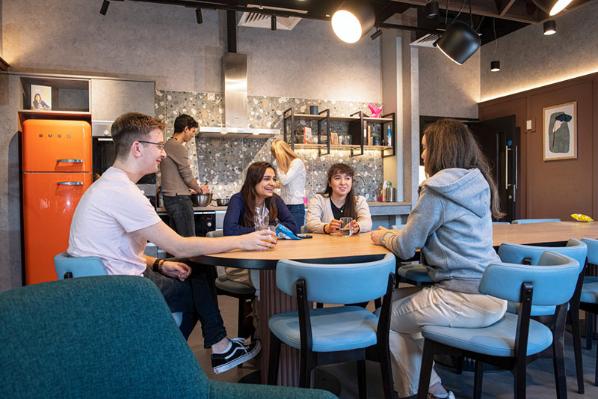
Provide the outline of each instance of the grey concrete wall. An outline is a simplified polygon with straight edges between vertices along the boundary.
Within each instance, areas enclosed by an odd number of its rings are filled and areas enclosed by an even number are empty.
[[[493,42],[482,47],[481,56],[481,100],[484,101],[584,75],[598,71],[598,2],[589,2],[560,17],[556,17],[557,34],[544,37],[542,24],[531,25],[498,39],[498,50]],[[496,74],[489,71],[490,60],[499,59],[501,63],[501,71]]]
[[[45,1],[39,0],[4,1],[2,32],[4,56],[9,63],[17,68],[86,72],[156,80],[158,89],[178,91],[221,92],[221,57],[225,50],[225,12],[204,10],[204,24],[196,24],[194,11],[188,8],[137,2],[112,2],[106,16],[99,15],[100,1],[78,0]],[[368,101],[381,99],[380,42],[364,38],[356,45],[345,45],[336,38],[328,22],[303,20],[291,31],[245,28],[238,28],[238,51],[248,54],[249,94],[352,101]]]
[[[0,217],[0,267],[0,291],[15,287],[20,285],[22,276],[21,268],[20,191],[19,157],[18,117],[17,113],[20,106],[19,95],[21,91],[19,79],[5,74],[0,74]]]
[[[478,112],[478,104],[480,93],[480,51],[476,52],[473,56],[462,65],[454,63],[437,49],[429,48],[419,48],[419,99],[420,115],[468,118],[477,118]]]

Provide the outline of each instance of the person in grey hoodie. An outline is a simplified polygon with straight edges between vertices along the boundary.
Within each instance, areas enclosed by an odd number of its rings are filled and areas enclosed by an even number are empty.
[[[472,134],[464,124],[453,120],[440,120],[426,128],[422,142],[422,156],[427,178],[421,185],[420,196],[405,225],[399,232],[383,229],[372,232],[371,236],[374,243],[385,246],[402,259],[412,258],[418,248],[422,249],[433,285],[394,302],[391,324],[390,344],[395,388],[400,397],[409,397],[417,394],[423,346],[421,328],[425,325],[434,325],[475,328],[491,325],[502,318],[506,310],[506,301],[478,293],[479,282],[486,267],[491,263],[497,263],[501,261],[493,248],[492,216],[501,217],[496,186],[492,179],[489,166]],[[454,398],[453,394],[444,388],[438,375],[432,370],[429,392],[433,398]]]

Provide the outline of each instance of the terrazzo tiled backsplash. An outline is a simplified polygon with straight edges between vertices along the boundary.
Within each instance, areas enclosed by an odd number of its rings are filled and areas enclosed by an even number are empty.
[[[194,173],[202,183],[208,183],[212,188],[215,198],[229,197],[240,190],[246,169],[252,162],[261,161],[273,162],[270,150],[270,144],[274,138],[224,138],[198,136],[187,144]],[[355,181],[357,192],[373,200],[382,183],[383,175],[383,162],[379,151],[368,151],[362,156],[350,157],[349,150],[332,150],[330,155],[319,157],[317,150],[297,149],[296,154],[305,161],[307,172],[306,193],[307,197],[324,190],[327,170],[333,163],[342,162],[350,165],[357,171]],[[201,126],[221,126],[224,122],[223,96],[221,94],[162,91],[157,91],[155,98],[155,115],[166,123],[166,138],[172,136],[174,119],[181,113],[186,113],[194,117]],[[248,97],[250,128],[282,128],[282,111],[292,107],[296,113],[308,113],[309,105],[317,105],[320,110],[330,109],[332,116],[347,116],[359,110],[367,111],[367,103],[303,99],[283,97]],[[342,125],[336,129],[342,133]]]

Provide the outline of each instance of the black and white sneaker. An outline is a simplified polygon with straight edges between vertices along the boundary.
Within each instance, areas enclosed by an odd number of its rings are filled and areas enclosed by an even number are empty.
[[[253,358],[258,355],[261,349],[260,340],[256,341],[249,345],[245,344],[245,340],[242,338],[231,338],[231,347],[227,352],[219,354],[211,354],[211,360],[214,374],[220,374],[227,371]]]

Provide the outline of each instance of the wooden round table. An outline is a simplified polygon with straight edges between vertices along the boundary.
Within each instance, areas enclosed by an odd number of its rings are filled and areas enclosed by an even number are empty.
[[[279,291],[276,285],[275,267],[278,260],[285,259],[317,263],[367,262],[380,259],[389,252],[386,248],[372,244],[369,233],[363,233],[349,237],[313,234],[313,238],[300,240],[279,240],[275,248],[264,251],[236,251],[202,256],[191,258],[193,262],[218,266],[237,267],[247,269],[260,269],[260,296],[257,301],[258,325],[258,334],[261,338],[262,348],[262,354],[259,362],[261,371],[261,382],[266,383],[268,366],[269,344],[269,332],[268,321],[272,314],[297,310],[296,300]],[[298,386],[299,368],[299,352],[283,344],[280,357],[279,377],[279,385]]]

